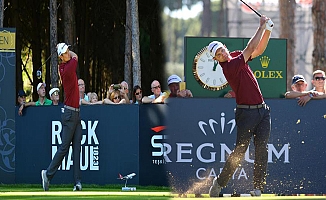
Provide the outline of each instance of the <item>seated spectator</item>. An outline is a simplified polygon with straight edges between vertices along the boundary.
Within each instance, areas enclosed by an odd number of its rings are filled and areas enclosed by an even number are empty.
[[[180,85],[179,85],[182,81],[180,77],[174,74],[167,79],[168,86],[170,90],[170,94],[169,97],[180,97],[184,98],[193,97],[192,92],[189,90],[188,89],[180,90]]]
[[[85,84],[83,79],[78,79],[79,92],[80,100],[80,105],[84,104],[89,105],[90,105],[88,96],[85,93]]]
[[[39,96],[39,97],[38,101],[34,102],[29,102],[24,104],[20,106],[18,113],[20,115],[22,115],[22,112],[24,107],[33,106],[51,105],[52,105],[52,101],[46,98],[45,94],[46,94],[45,90],[46,84],[44,83],[39,83],[37,86],[37,92]]]
[[[164,103],[164,99],[165,97],[161,91],[161,86],[159,82],[160,81],[154,80],[151,84],[151,90],[153,93],[152,95],[148,96],[144,96],[142,99],[142,103]]]
[[[285,94],[285,98],[297,98],[298,100],[298,105],[302,106],[306,105],[306,104],[312,97],[317,95],[317,93],[310,91],[306,91],[307,85],[307,83],[305,79],[302,75],[294,75],[292,79],[292,86],[291,84],[292,91],[287,91]]]
[[[63,103],[60,102],[60,98],[59,93],[60,92],[59,88],[52,88],[49,92],[50,98],[52,101],[52,105],[58,105],[63,106]]]
[[[314,87],[314,88],[311,90],[316,91],[320,94],[325,94],[325,72],[321,70],[317,70],[313,72],[313,77],[312,81],[311,81]]]
[[[18,91],[17,100],[18,104],[16,105],[20,106],[26,103],[26,96],[27,96],[24,90],[20,90]]]
[[[134,86],[132,96],[132,103],[137,104],[141,104],[142,102],[142,90],[140,86],[139,85],[135,85],[137,86]]]
[[[90,103],[93,105],[96,104],[103,104],[103,101],[98,101],[98,95],[94,92],[93,92],[89,94]]]

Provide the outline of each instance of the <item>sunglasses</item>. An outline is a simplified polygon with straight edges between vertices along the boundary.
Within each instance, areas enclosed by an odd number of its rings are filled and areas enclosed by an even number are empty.
[[[139,92],[135,93],[135,95],[139,95],[143,93],[142,92]]]
[[[119,98],[121,97],[117,96],[112,99],[121,99]]]
[[[160,85],[153,87],[152,88],[152,89],[156,89],[160,88]]]
[[[325,80],[325,77],[315,77],[315,80],[318,80],[316,81],[321,80]]]
[[[59,93],[60,92],[56,91],[52,94],[57,95],[59,95]]]

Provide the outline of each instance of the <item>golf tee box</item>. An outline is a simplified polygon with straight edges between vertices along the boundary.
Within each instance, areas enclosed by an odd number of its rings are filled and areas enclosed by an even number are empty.
[[[136,187],[122,187],[122,191],[136,191]]]

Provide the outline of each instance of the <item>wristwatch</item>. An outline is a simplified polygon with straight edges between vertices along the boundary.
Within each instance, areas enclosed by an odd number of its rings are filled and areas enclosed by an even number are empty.
[[[213,58],[210,54],[207,49],[207,47],[204,47],[197,53],[194,59],[193,65],[193,69],[192,69],[194,77],[196,80],[203,88],[214,91],[220,90],[226,87],[227,87],[228,83],[224,75],[221,67],[217,61],[213,59]]]

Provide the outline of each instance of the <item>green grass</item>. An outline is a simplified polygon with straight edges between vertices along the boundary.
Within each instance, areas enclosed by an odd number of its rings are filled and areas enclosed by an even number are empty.
[[[123,185],[105,185],[101,186],[99,185],[83,184],[83,191],[72,192],[73,184],[57,185],[50,185],[50,191],[44,192],[40,184],[22,184],[8,185],[0,184],[0,199],[9,200],[19,199],[36,200],[46,199],[47,200],[62,200],[83,199],[87,200],[91,199],[128,200],[159,200],[178,199],[179,195],[170,193],[170,188],[166,187],[152,186],[139,186],[131,185],[128,187],[136,187],[138,191],[130,191],[124,192],[120,190]],[[273,194],[263,194],[262,197],[253,199],[273,200],[283,199],[285,200],[289,199],[310,200],[321,199],[326,200],[326,196],[306,196],[302,195],[298,196],[276,196]],[[202,198],[195,198],[195,194],[187,194],[185,198],[188,200],[200,200],[209,199],[209,194],[202,194]],[[235,200],[252,199],[250,197],[230,197]],[[229,197],[223,197],[226,198],[231,198]]]
[[[128,186],[131,187],[136,187],[138,191],[132,191],[122,192],[121,189],[122,185],[103,185],[105,186],[87,184],[83,184],[83,191],[76,192],[72,192],[73,185],[68,184],[66,185],[50,185],[50,191],[44,192],[41,185],[37,184],[22,184],[8,185],[0,184],[0,199],[27,199],[34,200],[45,199],[49,200],[82,199],[102,199],[133,200],[166,200],[170,198],[169,187],[149,186]]]
[[[41,184],[0,184],[0,193],[3,192],[32,192],[43,191],[42,186]],[[104,192],[107,191],[114,192],[121,191],[121,187],[125,186],[123,185],[103,185],[87,184],[83,184],[83,191],[100,191]],[[137,192],[169,192],[170,188],[169,187],[157,186],[146,186],[128,185],[128,187],[135,187],[137,188]],[[70,184],[50,184],[50,191],[72,191],[74,185]]]

